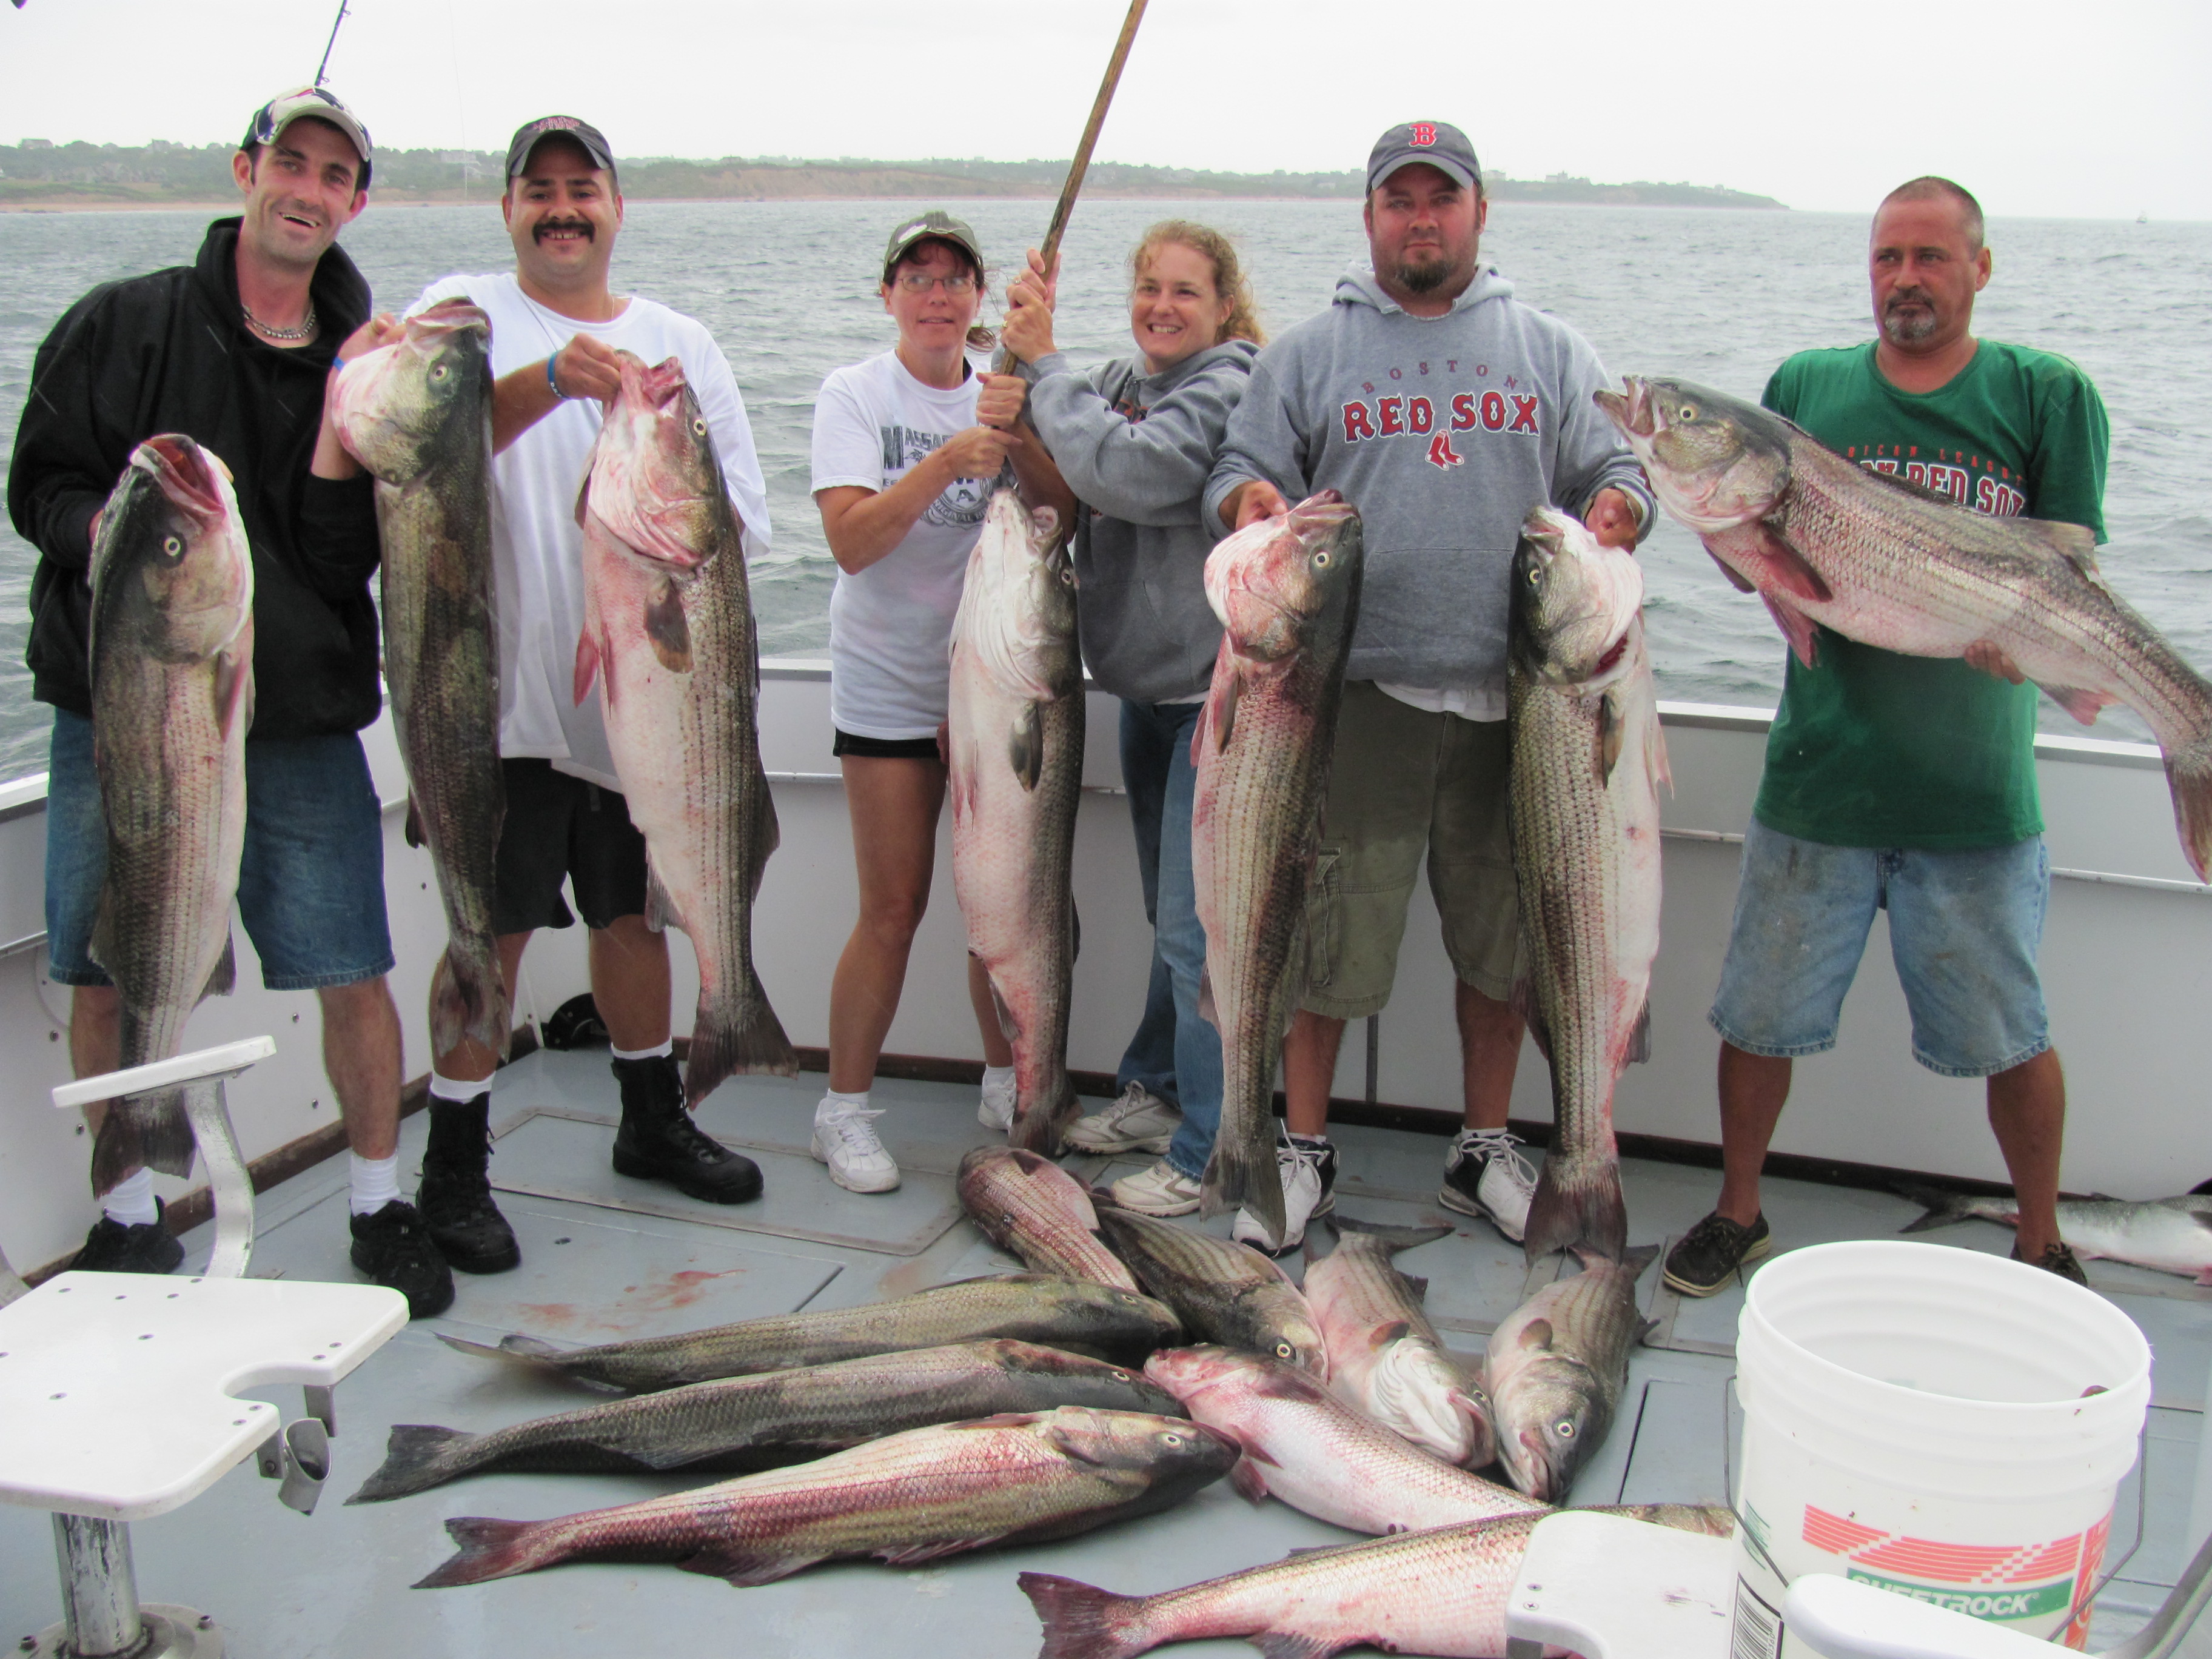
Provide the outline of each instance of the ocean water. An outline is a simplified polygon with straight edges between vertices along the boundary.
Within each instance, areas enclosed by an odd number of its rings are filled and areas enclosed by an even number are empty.
[[[1991,225],[1996,273],[1977,307],[1978,331],[2068,354],[2094,377],[2112,416],[2105,568],[2115,585],[2201,666],[2212,659],[2212,225],[2011,220]],[[884,349],[895,337],[873,290],[884,236],[910,204],[845,203],[636,204],[616,256],[615,283],[702,319],[729,356],[750,412],[770,493],[775,548],[753,576],[765,653],[819,653],[834,572],[807,489],[811,400],[826,372]],[[1483,250],[1516,283],[1519,297],[1563,316],[1593,342],[1611,372],[1674,374],[1754,399],[1776,362],[1796,349],[1860,342],[1869,335],[1861,216],[1501,204],[1493,211]],[[1325,306],[1338,272],[1365,252],[1356,207],[1343,203],[1083,201],[1067,236],[1058,340],[1081,362],[1127,350],[1124,258],[1145,225],[1179,213],[1237,235],[1269,326],[1279,329]],[[9,456],[37,344],[73,299],[96,283],[192,258],[209,215],[198,212],[0,215],[0,465]],[[1729,586],[1691,537],[1669,522],[1647,543],[1648,627],[1662,696],[1771,707],[1779,687],[1785,648],[1760,604]],[[452,271],[505,269],[512,255],[495,204],[372,208],[344,235],[383,307],[402,309],[431,281]],[[33,550],[0,522],[0,780],[42,769],[46,723],[21,666]],[[1010,270],[1048,221],[1049,203],[994,201],[961,204],[994,261]],[[2098,735],[2142,738],[2135,716],[2110,710]],[[2046,729],[2079,730],[2046,700]]]

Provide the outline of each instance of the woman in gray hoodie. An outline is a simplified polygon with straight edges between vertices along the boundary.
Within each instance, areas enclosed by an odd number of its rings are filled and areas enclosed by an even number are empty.
[[[1159,1163],[1112,1186],[1121,1206],[1159,1217],[1194,1212],[1218,1125],[1223,1077],[1218,1032],[1196,1012],[1206,944],[1196,911],[1190,844],[1194,781],[1190,739],[1209,685],[1222,631],[1204,593],[1203,563],[1216,538],[1201,522],[1202,494],[1230,415],[1244,391],[1261,336],[1233,248],[1218,232],[1171,220],[1149,228],[1131,256],[1131,327],[1139,354],[1083,374],[1058,350],[1052,337],[1053,280],[1032,251],[1031,269],[1012,287],[1002,340],[1028,367],[1030,416],[1066,489],[1057,506],[1074,514],[1079,633],[1084,660],[1094,680],[1121,699],[1121,757],[1155,950],[1145,1013],[1119,1066],[1116,1104],[1074,1125],[1069,1139],[1085,1151],[1162,1152]]]

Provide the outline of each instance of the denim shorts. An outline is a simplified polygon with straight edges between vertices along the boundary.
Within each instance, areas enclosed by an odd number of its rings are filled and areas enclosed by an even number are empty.
[[[1860,962],[1875,909],[1887,908],[1893,955],[1911,1019],[1913,1058],[1934,1073],[1957,1078],[1986,1077],[2017,1066],[2050,1047],[2045,1006],[2036,963],[2049,898],[2049,861],[2041,836],[1987,849],[1851,848],[1801,840],[1753,822],[1747,831],[1731,935],[1711,1022],[1728,1043],[1751,1054],[1794,1058],[1832,1048],[1841,1008]]]
[[[349,735],[247,742],[246,750],[247,809],[238,895],[239,911],[260,960],[265,988],[282,991],[326,988],[375,978],[394,967],[386,919],[381,814],[360,738]],[[100,986],[112,983],[88,953],[106,865],[106,822],[94,759],[91,720],[57,708],[50,750],[45,896],[51,976],[61,984]]]

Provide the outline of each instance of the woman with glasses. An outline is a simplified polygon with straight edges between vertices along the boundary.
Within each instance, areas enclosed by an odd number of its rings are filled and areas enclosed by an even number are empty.
[[[1137,354],[1081,374],[1059,352],[1053,336],[1053,283],[1036,257],[1010,292],[1004,343],[1030,367],[1030,418],[1060,480],[1062,510],[1073,507],[1081,647],[1091,676],[1121,699],[1121,757],[1155,949],[1146,1012],[1118,1069],[1121,1098],[1105,1112],[1076,1123],[1069,1139],[1082,1151],[1162,1153],[1152,1168],[1113,1183],[1117,1204],[1153,1216],[1194,1212],[1219,1117],[1223,1070],[1218,1032],[1197,1011],[1206,940],[1196,912],[1191,851],[1194,769],[1189,750],[1222,634],[1202,586],[1204,562],[1216,538],[1201,523],[1201,495],[1263,337],[1233,246],[1218,232],[1182,220],[1149,228],[1130,256],[1129,318]]]
[[[840,1186],[860,1193],[896,1188],[900,1172],[872,1128],[869,1092],[882,1046],[898,1006],[913,937],[927,908],[946,774],[940,738],[947,712],[950,636],[969,553],[980,533],[988,495],[1006,461],[1028,466],[1022,440],[1012,431],[1026,393],[1020,378],[979,374],[967,356],[993,342],[975,323],[987,290],[974,232],[952,216],[933,210],[902,221],[886,245],[878,292],[899,335],[893,349],[830,374],[819,392],[812,434],[812,489],[839,571],[830,605],[831,709],[859,873],[860,915],[836,969],[830,1006],[830,1088],[817,1105],[811,1150]],[[1010,1127],[1015,1099],[1012,1052],[998,1025],[986,975],[971,957],[967,975],[988,1063],[978,1118],[990,1127]]]

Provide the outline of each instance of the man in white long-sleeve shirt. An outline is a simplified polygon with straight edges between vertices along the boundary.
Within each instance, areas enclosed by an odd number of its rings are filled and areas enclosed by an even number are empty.
[[[510,142],[502,209],[517,257],[514,271],[448,277],[430,285],[414,308],[464,297],[486,312],[493,325],[495,610],[500,641],[501,744],[507,803],[497,860],[494,922],[510,994],[531,932],[574,921],[561,890],[565,877],[588,928],[592,994],[611,1042],[623,1111],[613,1148],[614,1169],[717,1204],[746,1201],[762,1190],[758,1167],[698,1130],[688,1114],[671,1039],[669,948],[645,923],[645,842],[629,819],[597,699],[573,696],[585,589],[575,503],[607,400],[619,390],[618,351],[653,364],[676,356],[710,428],[750,559],[767,550],[769,522],[763,480],[741,396],[727,362],[704,325],[644,297],[612,294],[608,274],[623,213],[614,160],[604,135],[575,118],[553,115],[524,125]],[[418,1206],[450,1265],[471,1272],[501,1272],[520,1260],[513,1233],[491,1199],[488,1181],[489,1050],[467,1041],[433,1061],[430,1133]]]

